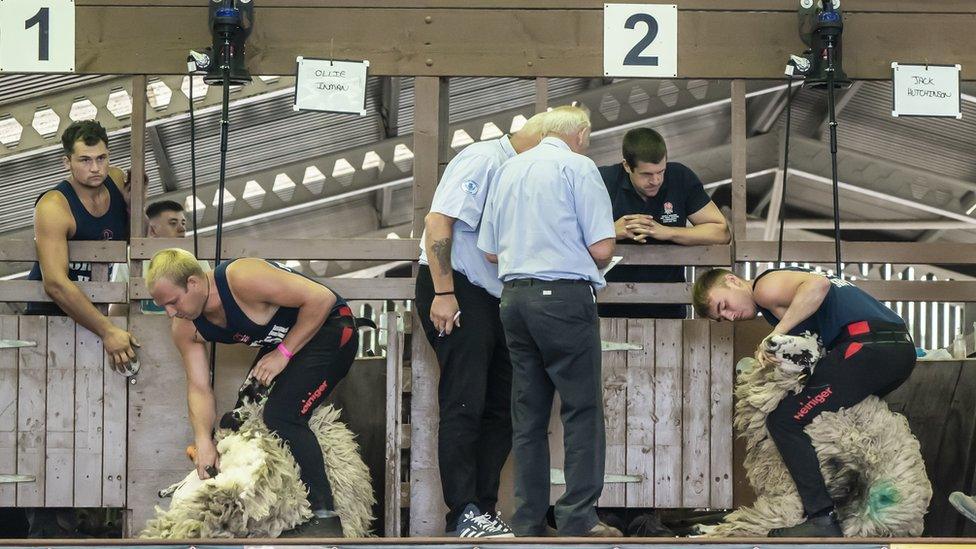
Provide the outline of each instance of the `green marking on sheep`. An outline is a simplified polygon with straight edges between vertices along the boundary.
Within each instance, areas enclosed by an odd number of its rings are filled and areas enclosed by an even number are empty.
[[[867,510],[870,515],[875,517],[879,515],[888,508],[896,504],[901,500],[901,496],[894,484],[889,481],[883,481],[872,485],[869,490]]]

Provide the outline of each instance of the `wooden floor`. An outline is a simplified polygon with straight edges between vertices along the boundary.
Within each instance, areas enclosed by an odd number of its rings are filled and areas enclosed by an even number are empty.
[[[976,547],[976,538],[852,538],[834,539],[812,538],[730,538],[718,540],[708,540],[700,538],[556,538],[479,539],[467,541],[456,538],[373,538],[351,539],[258,539],[238,540],[215,539],[211,540],[46,540],[42,543],[31,543],[32,540],[0,540],[0,547],[111,547],[130,546],[175,547],[190,549],[243,549],[285,547],[309,547],[373,549],[411,547],[445,549],[449,548],[466,549],[485,547],[498,548],[548,547],[585,548],[655,547],[680,546],[684,549],[692,549],[700,547],[738,549],[751,549],[793,547],[808,549],[839,547],[846,549],[912,549]]]

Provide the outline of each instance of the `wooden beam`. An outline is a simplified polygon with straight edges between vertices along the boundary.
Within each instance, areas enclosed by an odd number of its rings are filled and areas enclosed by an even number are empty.
[[[731,247],[727,245],[699,246],[634,245],[618,245],[615,254],[624,256],[619,265],[661,265],[726,266],[731,264]]]
[[[248,237],[230,237],[223,240],[221,256],[225,258],[248,257],[258,257],[268,259],[313,260],[369,260],[392,261],[416,260],[419,256],[419,239],[347,239],[274,239],[257,241]],[[176,247],[192,251],[192,239],[170,238],[141,238],[132,240],[130,254],[133,260],[150,259],[157,251],[167,248]],[[202,238],[199,242],[200,252],[199,259],[214,259],[214,238]]]
[[[737,241],[746,239],[747,197],[746,185],[747,155],[746,143],[747,137],[747,120],[746,113],[745,82],[741,80],[734,80],[731,84],[731,132],[732,154],[732,208],[733,214],[732,224],[734,237]]]
[[[47,295],[43,288],[43,282],[39,281],[19,280],[0,281],[0,303],[21,302],[52,302],[51,298]],[[91,302],[96,304],[113,303],[125,303],[129,300],[126,295],[126,284],[122,283],[102,282],[77,282],[78,287]]]
[[[538,113],[547,112],[549,100],[548,83],[548,79],[544,77],[539,77],[535,79],[535,112]]]
[[[957,243],[880,242],[854,242],[842,242],[842,256],[846,263],[885,263],[908,264],[961,265],[976,264],[976,254],[966,253],[965,247]],[[834,246],[832,242],[819,242],[801,241],[799,242],[783,242],[783,261],[799,261],[813,263],[834,263]],[[776,260],[776,242],[743,241],[736,244],[736,262],[767,262]]]
[[[144,213],[147,187],[145,167],[145,149],[147,129],[147,78],[143,75],[133,76],[132,89],[131,136],[130,141],[131,152],[130,220],[130,239],[143,236],[146,230]],[[142,276],[143,264],[142,260],[129,260],[129,278]],[[127,311],[129,316],[142,314],[142,302],[137,300],[131,303]],[[157,150],[157,161],[161,167],[160,174],[165,174],[169,166],[164,151],[161,158]],[[153,142],[162,152],[162,147],[154,127],[151,136],[155,138]]]
[[[449,112],[449,80],[445,78],[417,77],[415,81],[415,94],[414,155],[413,169],[414,183],[413,206],[413,237],[420,237],[424,229],[424,218],[429,211],[433,196],[440,177],[447,162],[449,138],[448,134]]]
[[[361,279],[351,278],[327,278],[313,277],[311,278],[326,285],[347,300],[385,299],[394,300],[410,300],[415,298],[414,278],[365,278]],[[152,299],[143,278],[131,278],[129,285],[129,299]],[[2,299],[4,286],[0,284],[0,301],[11,301]],[[19,301],[23,301],[22,297]]]
[[[783,203],[784,181],[786,175],[785,171],[781,169],[777,169],[774,178],[773,186],[770,192],[769,208],[766,217],[764,228],[763,239],[767,241],[774,241],[778,240],[778,233],[780,218],[780,212]]]
[[[867,281],[857,280],[854,284],[877,299],[883,301],[954,302],[965,302],[976,301],[976,281]]]
[[[262,0],[261,8],[301,7],[312,8],[353,8],[468,9],[496,9],[500,10],[523,9],[579,9],[602,10],[606,0],[373,0]],[[936,11],[944,13],[976,13],[976,8],[970,0],[940,0],[933,5],[912,0],[845,0],[842,7],[845,13],[865,12],[926,13]],[[724,0],[719,8],[723,11],[762,11],[783,12],[795,14],[796,6],[792,3],[781,0]],[[77,6],[148,6],[152,5],[169,6],[196,7],[200,4],[192,0],[77,0]],[[677,5],[679,10],[717,10],[715,0],[672,0],[671,4]]]
[[[122,241],[68,241],[69,260],[75,261],[121,263],[127,261],[127,244]],[[14,239],[0,239],[0,262],[8,261],[27,262],[37,260],[36,248],[34,240]]]
[[[143,215],[146,192],[145,181],[146,108],[147,102],[147,78],[143,75],[137,75],[132,78],[132,99],[130,151],[131,170],[130,207],[130,237],[141,237],[144,233],[144,224]]]
[[[609,283],[605,288],[596,294],[598,303],[690,303],[692,283]]]
[[[530,0],[501,3],[421,2],[368,5],[363,2],[336,3],[323,0],[281,0],[259,7],[256,32],[250,37],[248,67],[253,74],[293,74],[295,56],[332,53],[338,58],[370,60],[372,75],[556,77],[589,77],[602,74],[603,42],[602,3],[556,2],[542,6]],[[90,74],[183,74],[187,50],[210,42],[206,8],[188,0],[164,0],[168,5],[151,4],[145,0],[91,0],[76,7],[76,72]],[[778,1],[739,2],[740,11],[724,5],[717,11],[712,1],[679,2],[678,27],[679,78],[780,78],[788,55],[805,49],[796,31],[796,16],[794,3]],[[845,70],[852,79],[890,79],[890,59],[931,59],[963,65],[962,79],[976,80],[976,36],[970,31],[976,24],[976,12],[963,0],[925,4],[896,0],[894,8],[876,0],[864,0],[864,9],[846,6]],[[112,32],[124,26],[126,33]]]

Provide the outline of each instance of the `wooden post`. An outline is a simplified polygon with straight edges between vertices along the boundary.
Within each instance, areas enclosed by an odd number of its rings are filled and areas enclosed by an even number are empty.
[[[548,79],[544,77],[535,78],[535,112],[538,113],[545,112],[548,107]]]
[[[424,218],[428,212],[440,176],[447,161],[449,142],[448,130],[449,112],[449,78],[417,77],[415,81],[415,94],[414,161],[413,169],[414,185],[413,201],[414,205],[413,228],[413,236],[418,237],[422,234]]]
[[[403,373],[403,350],[404,336],[398,325],[398,314],[393,311],[386,313],[387,342],[386,379],[386,413],[385,508],[385,519],[384,532],[386,537],[401,537],[401,489],[402,409]]]
[[[147,102],[147,76],[135,76],[132,80],[131,147],[130,234],[130,238],[140,238],[144,236],[144,215],[146,192],[145,169],[146,106]],[[142,276],[142,260],[130,261],[129,266],[130,279]],[[129,314],[141,314],[141,300],[131,300],[129,307]]]
[[[746,220],[747,216],[746,207],[746,175],[747,171],[746,150],[747,128],[745,92],[745,80],[738,79],[731,82],[731,134],[732,156],[732,200],[733,222],[733,234],[736,241],[746,240]]]
[[[439,422],[437,391],[439,372],[434,353],[425,337],[418,317],[414,313],[411,343],[412,391],[411,396],[410,535],[440,535],[443,531],[444,504],[439,480],[437,427]],[[445,166],[449,148],[448,119],[448,78],[417,77],[415,81],[416,115],[414,134],[414,202],[413,233],[416,238],[423,233],[424,218],[428,212],[440,176]]]

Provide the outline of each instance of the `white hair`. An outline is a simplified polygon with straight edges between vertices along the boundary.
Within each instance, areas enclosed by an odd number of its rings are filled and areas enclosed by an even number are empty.
[[[578,106],[567,105],[554,108],[546,114],[542,122],[542,135],[554,134],[561,135],[571,135],[591,127],[590,119],[588,110]]]
[[[518,131],[518,133],[533,134],[542,134],[543,124],[548,112],[542,112],[534,115],[528,119]]]

